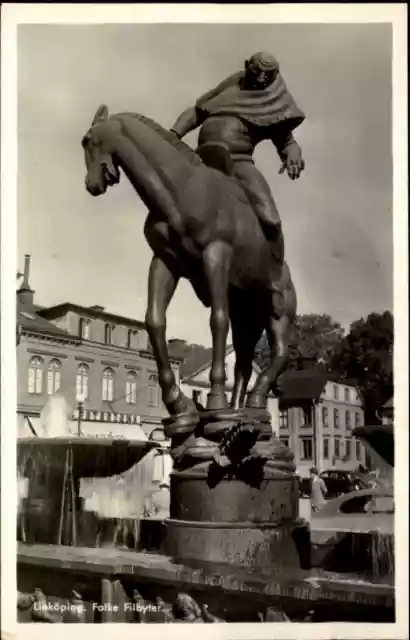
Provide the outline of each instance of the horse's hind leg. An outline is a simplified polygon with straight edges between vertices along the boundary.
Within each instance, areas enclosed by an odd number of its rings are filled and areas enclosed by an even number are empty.
[[[243,308],[238,309],[239,313],[235,313],[235,306],[232,304],[231,316],[232,336],[236,359],[235,366],[235,378],[234,387],[231,400],[231,408],[236,409],[242,408],[244,405],[247,387],[252,374],[252,366],[256,344],[262,332],[262,326],[247,315],[247,323],[244,322]]]
[[[247,406],[254,408],[266,408],[267,396],[270,389],[275,383],[279,376],[286,367],[288,355],[288,337],[290,326],[289,316],[285,315],[278,319],[271,317],[266,328],[269,342],[271,349],[271,360],[267,367],[265,367],[259,376],[252,391],[248,397]]]
[[[149,272],[148,303],[145,321],[147,330],[158,367],[158,375],[164,403],[171,415],[176,415],[191,409],[188,399],[182,394],[176,382],[169,358],[166,340],[166,312],[178,284],[178,278],[168,267],[160,257],[154,256],[151,263]]]

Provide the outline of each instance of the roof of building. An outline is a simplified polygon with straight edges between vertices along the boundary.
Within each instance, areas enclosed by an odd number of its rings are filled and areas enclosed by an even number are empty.
[[[329,381],[357,388],[358,384],[358,380],[351,378],[342,378],[340,374],[338,372],[334,371],[328,371],[327,376],[328,381]]]
[[[73,336],[66,331],[56,326],[36,313],[35,306],[24,304],[21,300],[17,299],[17,322],[23,330],[31,331],[73,340]]]
[[[197,344],[190,344],[183,340],[177,339],[171,339],[168,344],[170,357],[178,359],[182,361],[180,369],[180,374],[182,379],[190,378],[196,375],[205,368],[211,364],[212,352],[212,348],[208,348]]]
[[[136,319],[105,311],[105,309],[97,305],[89,306],[84,306],[68,302],[67,302],[49,307],[44,307],[37,312],[45,318],[55,318],[62,315],[68,311],[75,311],[84,315],[87,315],[94,318],[101,318],[136,326],[139,328],[145,328],[145,323]]]
[[[289,370],[284,372],[280,377],[278,384],[280,391],[280,405],[288,405],[312,401],[319,399],[328,380],[328,374],[324,368],[318,367],[317,369],[297,370]]]

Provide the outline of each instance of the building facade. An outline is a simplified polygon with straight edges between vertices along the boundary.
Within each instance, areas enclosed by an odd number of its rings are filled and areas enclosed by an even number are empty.
[[[366,463],[366,452],[363,443],[352,435],[353,429],[364,424],[364,415],[363,402],[356,385],[329,379],[327,372],[319,369],[300,371],[291,371],[283,375],[283,392],[279,404],[279,437],[293,452],[298,473],[303,476],[308,476],[310,467],[315,466],[321,471],[325,469],[340,469],[353,470]]]
[[[155,360],[150,350],[148,336],[143,322],[113,314],[98,306],[86,307],[70,303],[44,308],[37,307],[34,303],[34,293],[29,284],[29,260],[27,256],[23,283],[17,294],[18,328],[18,345],[17,350],[19,434],[27,430],[26,417],[34,429],[49,398],[57,392],[64,397],[72,411],[72,418],[75,422],[80,418],[82,430],[86,433],[121,435],[129,437],[141,427],[147,436],[155,429],[162,425],[162,419],[168,414],[162,402]],[[172,365],[175,376],[179,382],[179,361],[173,358]]]

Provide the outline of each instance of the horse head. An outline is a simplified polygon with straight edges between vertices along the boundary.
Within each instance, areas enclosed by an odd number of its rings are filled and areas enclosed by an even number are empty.
[[[109,118],[108,108],[103,104],[97,110],[90,128],[82,139],[82,144],[85,156],[85,161],[87,172],[85,181],[87,190],[91,195],[96,196],[104,194],[108,187],[118,183],[120,179],[120,174],[114,151],[114,139],[119,130],[120,124],[112,118]]]

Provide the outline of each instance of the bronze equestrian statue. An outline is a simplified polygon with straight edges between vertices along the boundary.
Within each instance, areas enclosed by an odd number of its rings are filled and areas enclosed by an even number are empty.
[[[217,167],[223,156],[230,158],[232,173],[242,185],[269,241],[274,265],[281,268],[284,258],[284,246],[280,216],[266,180],[253,162],[253,154],[256,146],[263,140],[270,140],[274,144],[283,163],[280,173],[286,171],[292,180],[299,178],[305,166],[300,148],[291,132],[304,121],[305,116],[296,105],[281,76],[277,60],[270,54],[259,52],[251,56],[245,63],[244,71],[232,74],[215,88],[198,99],[195,106],[183,112],[171,129],[181,138],[194,129],[200,127],[197,152],[207,162]],[[271,284],[273,293],[277,296],[276,307],[283,303],[283,292],[278,275],[274,270]]]
[[[247,62],[245,71],[230,77],[179,118],[170,132],[146,117],[135,113],[120,113],[109,116],[107,106],[98,108],[91,126],[82,141],[87,171],[86,188],[94,196],[104,194],[107,188],[119,182],[121,168],[149,210],[145,225],[145,236],[154,254],[150,267],[146,324],[157,364],[163,401],[171,416],[196,414],[195,406],[177,386],[169,360],[166,338],[166,312],[180,278],[188,279],[201,302],[211,309],[210,322],[213,349],[207,410],[223,410],[228,406],[225,391],[225,348],[230,323],[236,356],[235,383],[231,404],[234,410],[244,405],[256,343],[266,329],[272,350],[271,362],[261,373],[247,399],[247,407],[262,409],[266,407],[267,394],[286,364],[288,332],[296,313],[296,296],[288,267],[284,261],[284,247],[280,219],[268,186],[252,160],[253,148],[264,139],[273,140],[291,180],[298,178],[305,165],[291,131],[305,119],[286,89],[275,59],[266,54],[256,54]],[[183,135],[201,124],[198,154],[180,140]]]

